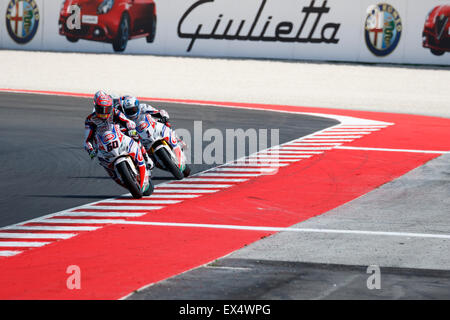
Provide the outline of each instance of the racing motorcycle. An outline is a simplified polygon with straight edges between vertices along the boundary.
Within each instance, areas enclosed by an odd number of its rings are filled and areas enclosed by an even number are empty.
[[[174,177],[179,180],[189,176],[191,169],[186,163],[186,158],[184,151],[185,145],[177,137],[175,133],[168,124],[165,124],[154,120],[149,114],[147,114],[136,121],[136,129],[148,154],[158,168],[171,172]]]
[[[151,172],[146,167],[145,162],[140,147],[140,142],[136,141],[128,136],[122,133],[120,126],[116,124],[102,130],[98,130],[96,134],[96,141],[98,148],[98,160],[109,168],[113,169],[123,184],[130,192],[134,198],[138,199],[144,196],[149,196],[153,191],[154,187],[150,178]]]

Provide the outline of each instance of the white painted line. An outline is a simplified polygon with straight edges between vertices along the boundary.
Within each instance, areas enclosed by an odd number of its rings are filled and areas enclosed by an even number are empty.
[[[203,176],[198,176],[199,178],[193,178],[183,179],[183,181],[204,182],[244,182],[249,180],[247,179],[242,179],[224,178],[201,178]]]
[[[8,257],[16,255],[23,252],[23,251],[6,250],[2,250],[4,251],[0,251],[0,257]]]
[[[61,224],[110,224],[115,223],[124,222],[127,220],[115,219],[62,219],[58,218],[50,219],[52,218],[47,218],[42,220],[38,222],[40,223]]]
[[[388,127],[390,125],[347,125],[343,124],[340,126],[336,128],[342,128],[380,128],[380,129]]]
[[[85,206],[78,209],[85,210],[113,210],[124,210],[125,213],[127,209],[132,211],[137,210],[158,210],[164,207],[165,206],[124,206],[116,205],[118,206],[110,205],[104,205],[106,206],[98,205],[95,205],[91,206]],[[122,211],[118,211],[116,212],[120,212]],[[75,211],[70,211],[73,212]]]
[[[343,143],[337,143],[327,142],[329,143],[323,142],[305,142],[301,141],[303,142],[298,142],[289,145],[302,146],[328,146],[328,145],[332,146],[336,145],[340,145]]]
[[[227,168],[228,166],[235,167],[259,167],[257,168],[264,167],[280,167],[289,165],[289,163],[284,163],[283,165],[282,161],[275,161],[272,159],[268,159],[268,161],[264,161],[260,160],[260,162],[254,161],[241,161],[229,164],[227,164]],[[225,167],[220,167],[223,168]]]
[[[290,164],[286,162],[294,162],[302,160],[303,159],[298,158],[294,159],[283,159],[280,157],[273,156],[275,157],[266,157],[268,158],[260,157],[248,158],[242,161],[237,162],[232,164],[228,164],[234,166],[237,164],[246,164],[252,166],[258,165],[259,166],[267,166],[270,164],[275,164],[278,166],[283,166],[288,165]]]
[[[272,172],[276,171],[276,169],[262,168],[233,168],[222,167],[218,168],[215,168],[215,171],[219,171],[244,172]]]
[[[77,234],[69,233],[12,233],[2,232],[4,233],[0,233],[0,238],[5,239],[68,239],[76,235]]]
[[[358,131],[365,132],[373,132],[381,130],[379,129],[360,128],[335,128],[331,130],[334,131],[339,132],[343,131],[348,132],[360,132]]]
[[[358,138],[360,138],[363,136],[352,136],[348,135],[350,136],[335,135],[331,133],[326,133],[328,134],[318,135],[315,137],[332,138],[343,138],[341,139],[350,138],[354,139]]]
[[[185,183],[170,183],[164,185],[164,188],[210,188],[227,188],[233,186],[229,184],[199,184],[191,183],[193,184]]]
[[[259,167],[281,167],[289,164],[282,164],[283,160],[277,158],[273,158],[269,159],[248,159],[239,161],[232,163],[227,164],[227,166],[240,166]],[[289,160],[285,160],[283,161],[289,162]]]
[[[161,195],[157,194],[159,195],[153,195],[149,197],[143,197],[142,199],[159,199],[157,198],[164,199],[188,199],[200,197],[200,195],[175,195],[177,194],[171,195]],[[143,200],[139,200],[141,201]]]
[[[290,151],[285,150],[281,150],[277,149],[278,150],[269,150],[266,152],[261,152],[256,155],[266,155],[264,154],[275,155],[279,154],[282,155],[288,154],[290,155],[294,155],[299,154],[297,155],[304,154],[320,154],[324,152],[322,151],[309,151],[305,150],[301,151],[290,150]]]
[[[343,131],[337,130],[339,131],[327,131],[322,133],[322,134],[331,135],[356,135],[354,134],[361,135],[365,135],[373,133],[374,132],[365,132],[357,131],[359,132],[349,131]]]
[[[219,191],[220,191],[220,189],[216,190],[212,189],[171,189],[165,189],[155,188],[154,193],[189,193],[213,193]]]
[[[283,150],[317,150],[330,150],[333,148],[331,147],[301,147],[287,146],[285,147],[280,147],[282,151]]]
[[[143,206],[139,206],[139,208],[146,209],[147,209],[146,203],[147,204],[176,204],[181,202],[184,200],[144,200],[138,199],[140,200],[134,199],[135,200],[129,199],[125,200],[109,200],[108,202],[102,203],[100,204],[106,205],[110,205],[116,203],[134,204],[137,207],[138,204],[144,204]],[[116,209],[121,209],[121,207],[117,205]]]
[[[327,138],[318,138],[313,140],[313,138],[309,138],[312,139],[309,141],[324,142],[351,142],[354,140],[352,139],[334,139],[331,137]],[[306,139],[305,141],[307,141]]]
[[[148,212],[110,212],[104,211],[106,212],[68,212],[60,216],[66,217],[64,216],[71,217],[90,217],[88,216],[97,217],[139,217],[146,214]]]
[[[425,150],[421,150],[403,149],[399,149],[379,148],[357,147],[354,147],[340,146],[341,147],[336,147],[337,149],[358,150],[378,151],[399,152],[423,153],[442,154],[446,154],[450,153],[450,151],[443,151]]]
[[[297,155],[280,155],[272,154],[268,154],[266,155],[262,155],[252,156],[247,159],[265,159],[269,158],[282,159],[288,159],[293,158],[298,159],[309,158],[313,156],[311,155],[305,155],[301,154]]]
[[[44,246],[50,243],[52,242],[42,242],[28,241],[30,242],[24,241],[0,241],[0,247],[39,247]]]
[[[285,227],[270,227],[229,225],[209,224],[183,223],[155,222],[139,221],[123,221],[116,224],[137,225],[157,226],[176,227],[201,228],[224,229],[244,230],[255,231],[282,232],[318,233],[343,234],[359,235],[378,236],[410,237],[418,238],[450,239],[450,234],[429,234],[421,233],[399,232],[370,231],[364,230],[350,230],[328,229],[297,228]]]
[[[247,271],[248,270],[252,270],[252,268],[240,267],[221,266],[210,265],[206,265],[203,267],[207,268],[216,269],[235,270],[243,270]]]
[[[262,175],[258,173],[205,173],[201,175],[203,176],[212,177],[217,177],[215,176],[222,177],[256,177]]]
[[[99,229],[99,227],[79,226],[16,226],[12,227],[7,227],[2,229],[11,230],[28,230],[33,231],[31,230],[42,231],[93,231]]]

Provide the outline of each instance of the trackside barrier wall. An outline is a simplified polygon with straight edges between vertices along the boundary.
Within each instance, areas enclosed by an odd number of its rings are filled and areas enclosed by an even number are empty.
[[[157,22],[154,41],[150,43],[143,37],[129,40],[123,53],[189,56],[269,58],[281,59],[423,64],[450,65],[450,1],[434,0],[387,0],[378,2],[373,0],[160,0],[155,0]],[[59,34],[59,20],[64,0],[0,0],[0,49],[111,53],[115,52],[111,43],[80,39],[75,42],[68,41],[65,36]],[[90,2],[97,7],[104,2],[117,6],[128,6],[128,11],[139,5],[144,6],[150,4],[153,0],[67,0],[73,5],[80,5],[80,20],[92,26],[98,18],[85,16],[85,3]],[[423,39],[425,21],[430,12],[429,30],[434,34],[432,39]],[[423,45],[423,41],[435,44],[434,53]],[[107,30],[115,28],[107,25]],[[116,19],[121,19],[119,14]]]

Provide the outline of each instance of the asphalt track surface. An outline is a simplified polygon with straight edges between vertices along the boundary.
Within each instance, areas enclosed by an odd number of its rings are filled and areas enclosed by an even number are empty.
[[[0,156],[0,227],[6,226],[91,202],[118,196],[128,192],[111,180],[97,161],[91,161],[83,148],[84,130],[84,119],[92,109],[91,99],[83,98],[26,94],[0,93],[0,142],[2,149]],[[337,121],[325,118],[278,113],[274,114],[264,111],[228,109],[210,106],[208,107],[166,103],[161,103],[153,106],[169,111],[174,128],[182,128],[193,132],[194,121],[202,120],[203,132],[209,128],[217,128],[223,132],[227,129],[269,129],[279,129],[279,142],[282,143],[334,125]],[[172,179],[169,173],[156,169],[153,173],[153,182],[157,184]],[[194,174],[216,165],[196,164],[191,166]],[[204,147],[209,142],[203,142]]]

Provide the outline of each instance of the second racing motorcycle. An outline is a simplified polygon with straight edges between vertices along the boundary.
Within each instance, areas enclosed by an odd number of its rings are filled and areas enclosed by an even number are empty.
[[[186,161],[186,157],[184,153],[185,145],[176,135],[176,133],[166,124],[159,122],[152,118],[150,114],[145,114],[145,116],[139,118],[139,119],[136,123],[136,129],[146,150],[153,161],[156,167],[171,172],[174,177],[179,180],[190,175],[191,170]]]

